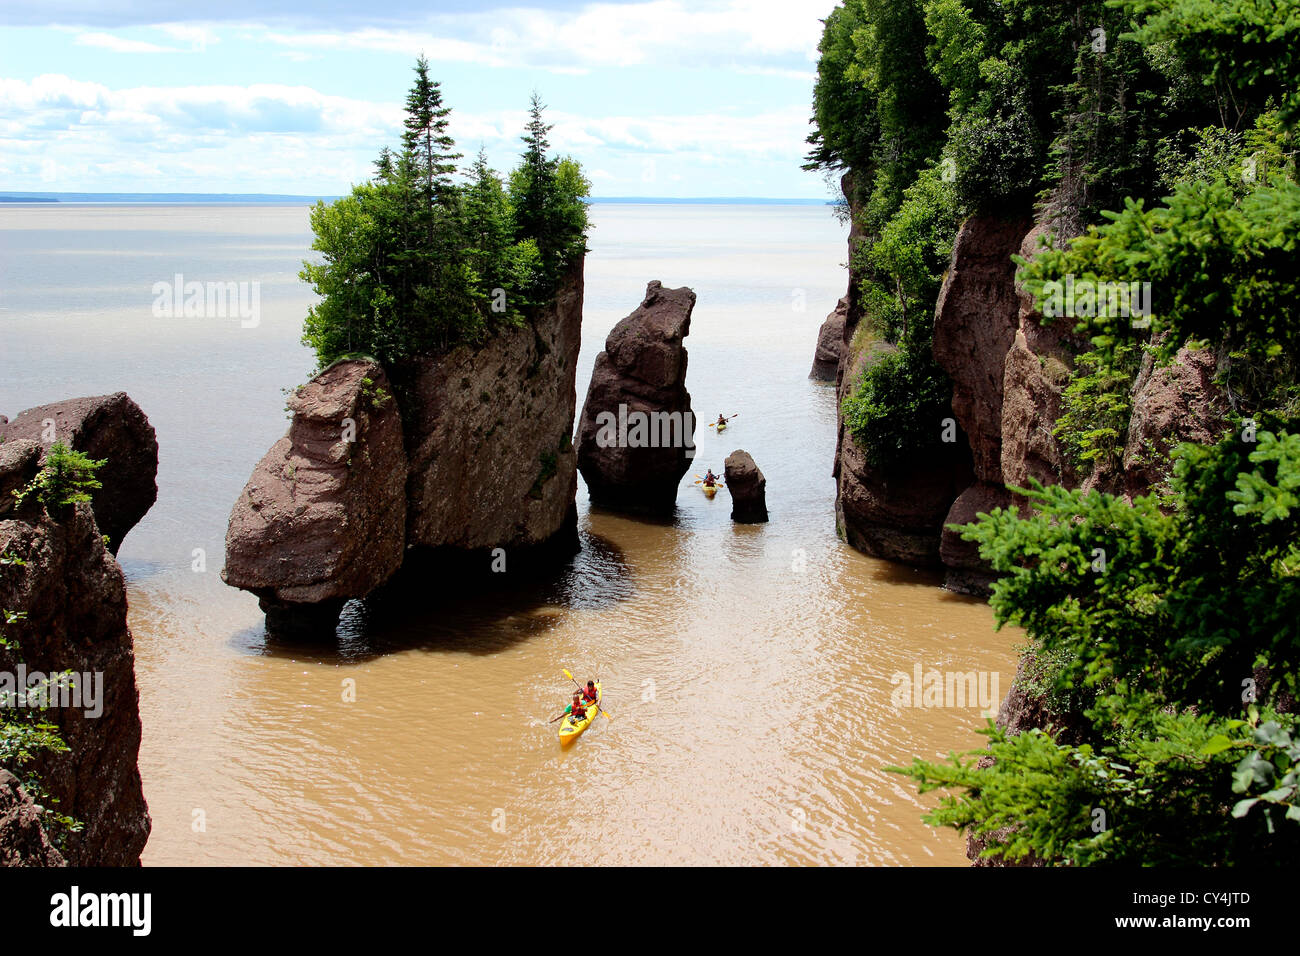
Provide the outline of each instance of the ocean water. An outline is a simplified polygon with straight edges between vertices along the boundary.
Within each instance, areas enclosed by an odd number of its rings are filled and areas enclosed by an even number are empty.
[[[980,746],[981,709],[904,707],[893,695],[898,674],[933,668],[999,675],[1004,692],[1014,672],[1016,634],[995,632],[987,605],[940,590],[937,577],[863,557],[836,539],[833,509],[834,389],[807,380],[819,324],[844,290],[845,229],[825,206],[594,205],[578,383],[580,405],[594,358],[610,328],[638,304],[650,279],[696,291],[687,381],[700,422],[740,413],[723,437],[699,428],[697,470],[715,469],[735,447],[749,450],[767,477],[769,524],[734,526],[726,491],[708,501],[686,475],[672,521],[644,521],[590,509],[579,486],[580,554],[546,583],[504,601],[435,592],[400,625],[371,625],[362,613],[347,614],[336,647],[288,646],[268,638],[255,599],[219,579],[228,513],[255,463],[286,429],[285,392],[309,378],[315,360],[298,339],[312,293],[297,277],[311,242],[306,206],[99,206],[0,206],[0,414],[73,396],[126,390],[148,414],[160,439],[159,502],[123,543],[144,728],[141,767],[154,824],[145,864],[564,863],[579,845],[598,863],[965,863],[961,839],[919,822],[927,801],[884,766]],[[156,315],[157,285],[182,282],[257,284],[258,317]],[[610,714],[563,752],[550,722],[569,692],[560,668],[602,679]]]

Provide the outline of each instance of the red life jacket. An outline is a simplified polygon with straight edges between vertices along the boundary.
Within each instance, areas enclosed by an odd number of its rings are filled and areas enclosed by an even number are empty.
[[[597,700],[598,693],[595,689],[583,688],[582,695],[583,700],[593,702]]]

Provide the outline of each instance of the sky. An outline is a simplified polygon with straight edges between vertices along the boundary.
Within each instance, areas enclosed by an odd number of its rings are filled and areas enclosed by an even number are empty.
[[[822,21],[836,0],[636,0],[592,3],[375,0],[372,4],[319,0],[196,0],[185,3],[54,0],[0,0],[0,192],[220,192],[337,195],[370,176],[380,146],[397,144],[415,57],[424,53],[451,109],[451,131],[467,161],[482,145],[494,167],[504,172],[516,164],[529,98],[535,89],[546,103],[553,148],[582,162],[596,196],[827,198],[822,176],[801,170]]]

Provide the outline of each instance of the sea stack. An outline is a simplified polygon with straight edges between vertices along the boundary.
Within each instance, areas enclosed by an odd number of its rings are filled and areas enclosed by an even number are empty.
[[[725,483],[733,502],[732,519],[738,523],[763,523],[769,521],[765,498],[766,479],[749,453],[743,450],[735,450],[726,458],[724,466]]]
[[[597,356],[578,431],[578,465],[594,503],[617,510],[661,513],[674,509],[678,485],[694,457],[694,419],[690,396],[685,386],[688,355],[683,343],[697,297],[690,288],[667,289],[658,281],[649,282],[643,302],[608,334],[604,351]]]
[[[298,390],[288,404],[294,416],[288,433],[260,461],[230,515],[223,580],[258,596],[270,632],[279,636],[333,638],[343,604],[384,590],[397,597],[405,580],[427,601],[431,580],[452,591],[449,574],[490,572],[497,553],[508,552],[511,569],[552,566],[556,555],[567,557],[577,548],[576,455],[572,441],[583,293],[583,263],[579,259],[562,279],[552,301],[518,326],[502,327],[482,342],[382,366],[369,358],[336,362]]]

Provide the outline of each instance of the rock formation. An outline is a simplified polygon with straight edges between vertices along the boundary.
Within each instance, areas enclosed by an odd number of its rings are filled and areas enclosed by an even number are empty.
[[[682,342],[688,332],[696,295],[689,288],[667,289],[658,281],[649,282],[643,302],[610,332],[604,350],[596,357],[591,382],[578,427],[578,465],[594,503],[622,510],[655,512],[670,511],[675,504],[677,488],[693,457],[694,417],[685,383],[688,356]]]
[[[1147,355],[1132,388],[1132,412],[1121,466],[1082,478],[1053,432],[1062,411],[1062,397],[1077,355],[1089,346],[1074,333],[1071,318],[1046,322],[1028,292],[1016,283],[1012,253],[1032,258],[1047,227],[1023,217],[980,217],[969,218],[960,227],[936,307],[933,355],[953,380],[953,412],[963,437],[945,457],[911,463],[897,475],[883,475],[868,465],[841,424],[835,471],[839,484],[837,511],[843,537],[855,547],[872,555],[918,565],[942,564],[950,589],[986,594],[994,577],[973,546],[946,526],[971,522],[978,514],[1015,502],[1007,487],[1025,487],[1031,479],[1134,496],[1144,494],[1169,476],[1168,449],[1181,440],[1211,441],[1223,428],[1225,402],[1213,383],[1213,356],[1182,349],[1173,365],[1157,369]],[[839,375],[841,401],[880,345],[855,354],[851,344],[861,316],[856,277],[851,275]],[[853,206],[852,176],[844,177],[845,192]]]
[[[17,778],[7,771],[0,769],[0,866],[59,867],[68,865],[66,860],[52,844],[41,822],[41,815],[31,798],[19,785]]]
[[[768,521],[765,494],[766,482],[765,477],[748,452],[736,449],[725,459],[724,468],[725,483],[733,503],[731,518],[738,523],[762,523]]]
[[[463,345],[442,357],[416,361],[392,370],[401,403],[409,462],[407,542],[411,547],[469,550],[502,547],[512,552],[534,548],[576,532],[576,456],[572,441],[576,403],[576,371],[580,345],[583,287],[580,267],[560,289],[554,304],[532,327],[504,330],[476,350]]]
[[[289,404],[294,416],[288,434],[265,455],[233,509],[227,536],[224,581],[257,594],[272,632],[331,635],[345,600],[366,597],[394,581],[401,570],[435,555],[463,567],[471,553],[506,548],[514,569],[528,557],[576,547],[576,458],[571,439],[576,401],[575,376],[580,343],[583,284],[580,261],[563,281],[554,301],[523,326],[501,329],[479,346],[461,346],[441,356],[405,361],[385,370],[370,360],[339,361],[299,389]]]
[[[838,368],[847,346],[845,339],[845,328],[848,312],[848,296],[840,298],[835,308],[827,317],[820,328],[810,378],[820,381],[834,382],[837,378]]]
[[[228,527],[223,581],[259,595],[263,610],[273,616],[296,605],[319,605],[336,616],[346,599],[365,596],[388,579],[400,566],[405,552],[407,467],[401,420],[389,381],[378,363],[357,360],[335,363],[296,391],[287,404],[294,417],[287,435],[275,444],[257,466],[234,507]]]
[[[111,395],[71,399],[26,410],[6,424],[0,423],[0,439],[5,443],[22,439],[34,440],[45,446],[58,441],[95,459],[106,459],[107,463],[97,474],[103,488],[93,493],[91,504],[101,531],[109,537],[109,549],[116,555],[127,532],[136,525],[157,499],[158,447],[154,430],[144,413],[123,391]]]
[[[929,459],[912,461],[888,470],[871,466],[840,418],[833,475],[837,481],[836,515],[838,532],[850,546],[876,557],[919,566],[938,566],[944,521],[955,498],[971,481],[970,455],[963,436],[956,443],[946,444]],[[837,382],[837,408],[866,368],[896,349],[892,344],[871,340],[854,348],[863,314],[859,281],[851,274],[844,310],[845,320]],[[861,236],[856,214],[858,205],[850,173],[842,178],[843,191],[855,213],[849,236],[849,261]]]
[[[137,514],[141,503],[154,500],[157,447],[152,428],[134,403],[121,393],[106,398],[73,400],[24,412],[6,426],[7,439],[0,447],[0,556],[20,561],[0,564],[0,607],[26,616],[4,628],[12,647],[0,649],[0,673],[55,674],[71,670],[78,694],[45,712],[69,748],[67,753],[42,753],[32,766],[61,811],[84,823],[84,830],[70,838],[64,856],[74,866],[120,866],[137,864],[151,828],[137,764],[141,734],[132,636],[128,626],[124,575],[104,542],[96,511],[129,506],[128,514]],[[16,508],[11,491],[27,483],[39,471],[42,444],[24,437],[29,423],[54,418],[56,434],[93,457],[109,459],[98,474],[104,486],[96,501],[62,509],[52,516],[32,497]],[[0,834],[0,855],[12,851],[57,864],[26,828],[13,846]],[[15,826],[29,817],[22,795],[13,795],[8,804]],[[118,514],[115,523],[120,539],[131,527]]]

